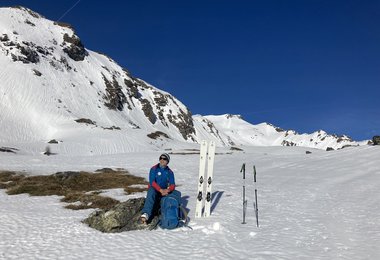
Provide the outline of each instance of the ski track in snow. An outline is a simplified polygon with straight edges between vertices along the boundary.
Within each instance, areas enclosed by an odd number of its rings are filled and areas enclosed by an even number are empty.
[[[171,166],[176,175],[176,181],[182,194],[184,203],[189,212],[191,228],[182,228],[174,230],[136,231],[113,234],[104,234],[88,227],[80,222],[93,210],[74,211],[65,209],[57,196],[33,197],[24,194],[10,196],[0,189],[0,259],[155,259],[159,258],[174,259],[181,257],[198,257],[209,259],[379,259],[380,231],[379,212],[380,167],[376,161],[380,154],[380,148],[367,146],[329,152],[314,150],[312,154],[305,155],[306,148],[263,147],[257,148],[246,148],[246,153],[223,154],[215,157],[212,212],[211,217],[206,219],[194,219],[199,155],[172,155]],[[28,172],[49,174],[61,167],[73,170],[94,170],[102,167],[125,168],[137,175],[147,177],[148,170],[158,158],[158,153],[147,152],[91,157],[72,158],[58,155],[54,157],[34,156],[24,163],[25,157],[18,155],[0,155],[0,166],[4,169],[23,167]],[[242,224],[242,177],[239,171],[243,162],[247,163],[247,176],[246,185],[248,204],[246,224]],[[256,166],[258,175],[258,199],[260,228],[256,227],[253,205],[253,162]]]

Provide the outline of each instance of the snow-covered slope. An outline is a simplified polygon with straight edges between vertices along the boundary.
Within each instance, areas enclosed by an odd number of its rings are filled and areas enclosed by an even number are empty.
[[[0,146],[8,146],[31,152],[41,152],[48,141],[54,139],[60,142],[54,148],[57,152],[75,154],[105,154],[150,149],[165,149],[182,146],[187,147],[203,139],[214,139],[220,146],[243,145],[278,146],[296,145],[325,149],[329,147],[337,149],[347,145],[357,145],[346,136],[340,137],[332,136],[322,131],[311,134],[300,135],[292,131],[282,131],[268,124],[252,125],[237,116],[226,115],[218,116],[193,116],[184,104],[168,93],[158,89],[144,81],[134,77],[108,57],[85,48],[70,25],[53,22],[26,8],[0,8],[0,108]]]
[[[1,82],[0,93],[1,125],[0,142],[15,142],[47,140],[51,138],[63,139],[76,133],[85,132],[90,128],[99,128],[101,132],[125,129],[142,129],[145,135],[157,131],[168,132],[171,138],[192,141],[194,137],[191,114],[181,102],[169,94],[154,87],[143,81],[132,76],[107,56],[85,49],[79,38],[68,25],[54,23],[26,8],[0,8],[0,65],[2,69],[0,73]],[[88,125],[76,123],[77,119],[83,119]]]
[[[197,193],[199,154],[173,154],[170,165],[175,173],[178,188],[182,193],[183,203],[189,211],[191,229],[186,229],[126,232],[115,234],[105,234],[90,228],[81,222],[92,210],[77,211],[67,210],[57,196],[6,195],[5,190],[0,190],[0,259],[156,259],[163,256],[167,259],[187,258],[220,259],[258,259],[262,260],[287,259],[355,259],[359,260],[380,259],[380,203],[380,166],[378,162],[380,147],[371,146],[349,148],[330,153],[315,149],[296,147],[243,147],[246,153],[236,152],[227,155],[228,148],[217,148],[214,171],[212,210],[210,218],[195,219],[194,215]],[[160,152],[144,152],[111,155],[70,157],[61,155],[49,157],[41,155],[27,156],[6,154],[0,157],[0,165],[6,169],[51,174],[58,170],[93,170],[105,167],[126,168],[133,174],[147,178],[149,168],[159,157]],[[246,197],[248,201],[246,224],[242,226],[242,176],[239,171],[243,162],[247,163]],[[256,224],[253,206],[254,194],[252,164],[256,164],[259,213],[259,229]],[[306,154],[307,149],[313,153]]]

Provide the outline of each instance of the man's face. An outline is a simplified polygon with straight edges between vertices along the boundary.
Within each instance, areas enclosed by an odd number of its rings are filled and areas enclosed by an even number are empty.
[[[160,157],[160,161],[158,162],[160,162],[160,166],[162,167],[166,167],[168,165],[168,161],[167,160],[165,157]]]

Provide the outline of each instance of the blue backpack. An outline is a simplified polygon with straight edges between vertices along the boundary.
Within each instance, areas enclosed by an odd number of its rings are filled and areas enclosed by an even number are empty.
[[[180,209],[181,193],[176,190],[172,191],[169,195],[162,197],[160,202],[161,210],[161,216],[159,224],[161,228],[168,229],[173,229],[179,226],[181,217],[180,214]]]

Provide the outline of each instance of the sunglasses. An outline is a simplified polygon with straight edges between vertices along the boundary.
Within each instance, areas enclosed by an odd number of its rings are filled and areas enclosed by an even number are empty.
[[[158,159],[167,161],[169,160],[165,157],[161,157]]]

